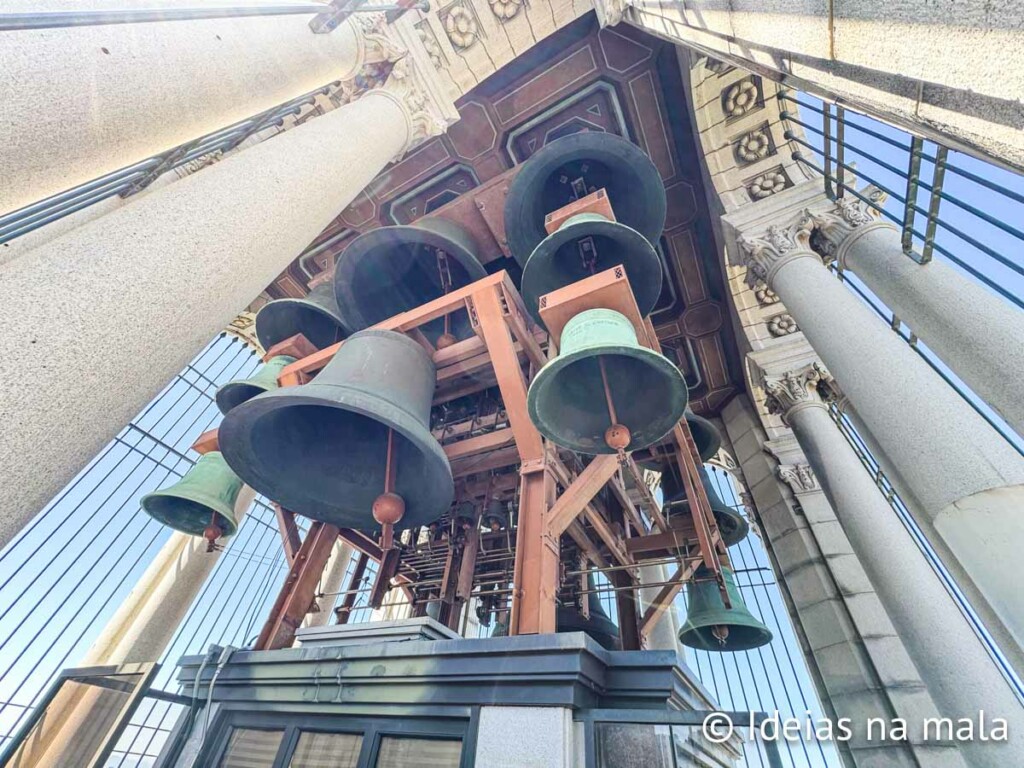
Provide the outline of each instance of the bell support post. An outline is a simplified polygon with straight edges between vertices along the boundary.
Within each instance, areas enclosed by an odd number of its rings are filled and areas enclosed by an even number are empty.
[[[335,611],[338,624],[344,624],[348,621],[359,593],[358,591],[370,559],[366,552],[360,552],[350,577],[342,603]]]
[[[275,502],[273,506],[281,538],[286,560],[289,565],[293,564],[301,544],[301,540],[294,513]]]
[[[300,626],[314,599],[317,584],[327,563],[339,532],[337,527],[326,523],[314,522],[307,533],[290,567],[288,575],[254,647],[255,650],[270,650],[289,647],[294,640],[296,629]]]

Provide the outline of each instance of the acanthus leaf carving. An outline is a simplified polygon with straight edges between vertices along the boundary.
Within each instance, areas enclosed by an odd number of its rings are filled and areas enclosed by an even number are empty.
[[[812,234],[808,242],[811,248],[829,262],[835,258],[840,245],[845,238],[858,227],[878,221],[881,214],[874,206],[882,206],[887,197],[886,193],[873,186],[869,186],[861,192],[863,198],[852,195],[846,195],[836,200],[834,208],[830,210],[813,212],[809,210],[804,212],[812,224]]]
[[[800,405],[816,403],[823,404],[817,388],[823,382],[833,382],[833,377],[821,363],[815,362],[799,368],[787,371],[779,375],[762,375],[762,385],[767,395],[766,404],[769,413],[780,415],[786,420],[791,410]]]
[[[758,237],[745,235],[740,237],[738,243],[742,258],[748,268],[747,283],[753,290],[759,281],[771,288],[770,278],[776,266],[793,251],[800,250],[809,251],[809,239],[813,229],[809,216],[804,212],[788,225],[770,225],[764,235]]]
[[[822,490],[818,480],[810,466],[805,464],[796,464],[794,465],[780,465],[777,470],[778,477],[789,485],[794,493],[804,493]]]

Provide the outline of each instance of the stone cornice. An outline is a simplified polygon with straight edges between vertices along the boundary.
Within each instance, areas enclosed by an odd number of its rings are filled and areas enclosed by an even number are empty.
[[[766,403],[769,413],[778,414],[788,423],[789,418],[794,411],[808,406],[825,407],[818,389],[823,382],[827,384],[833,381],[831,374],[818,361],[799,368],[789,370],[779,375],[765,374],[762,378],[762,385],[767,395]]]

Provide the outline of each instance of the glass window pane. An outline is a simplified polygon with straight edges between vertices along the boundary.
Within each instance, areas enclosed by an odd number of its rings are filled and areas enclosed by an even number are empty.
[[[375,768],[458,768],[460,761],[462,742],[457,740],[421,739],[384,736],[382,740]]]
[[[597,763],[600,768],[674,768],[674,764],[670,728],[666,725],[631,723],[600,723],[597,727]]]
[[[302,732],[290,762],[290,768],[356,768],[362,744],[362,736],[358,734]]]
[[[272,766],[284,734],[283,730],[267,731],[250,729],[234,728],[232,732],[226,752],[220,764],[221,768],[268,768]]]

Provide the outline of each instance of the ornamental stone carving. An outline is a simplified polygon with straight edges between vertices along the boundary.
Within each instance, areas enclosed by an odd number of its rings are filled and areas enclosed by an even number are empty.
[[[780,170],[774,170],[761,175],[748,184],[747,190],[751,198],[755,201],[763,199],[780,192],[788,186],[788,181],[784,173]]]
[[[776,292],[769,288],[762,282],[758,281],[754,288],[755,297],[761,306],[769,306],[779,302],[780,298]]]
[[[387,20],[384,13],[379,13],[353,14],[352,18],[356,27],[359,31],[359,35],[364,54],[364,64],[371,64],[381,62],[395,62],[404,55],[406,49],[389,35]]]
[[[769,156],[773,152],[767,129],[759,128],[748,133],[741,137],[736,144],[735,152],[738,162],[745,164],[750,164]]]
[[[753,109],[757,104],[759,96],[758,88],[752,78],[748,78],[732,85],[725,93],[723,99],[723,110],[727,117],[736,118],[744,115]]]
[[[881,215],[872,204],[881,208],[887,197],[886,193],[870,185],[861,193],[865,199],[850,195],[838,198],[833,209],[820,212],[807,211],[806,215],[812,223],[813,231],[809,244],[818,253],[828,261],[835,259],[841,243],[853,230],[861,226],[878,221]]]
[[[768,332],[775,337],[780,337],[792,334],[799,331],[798,325],[793,317],[789,314],[784,313],[770,318],[767,322]]]
[[[753,289],[759,281],[771,289],[774,274],[780,266],[791,258],[804,255],[814,255],[807,243],[814,228],[806,211],[787,225],[771,225],[762,237],[744,235],[739,238],[740,254],[748,269],[747,276],[747,285]]]
[[[479,38],[479,30],[476,18],[471,10],[464,6],[458,5],[451,8],[445,16],[444,25],[447,36],[456,49],[463,50],[470,48]]]
[[[797,494],[822,490],[818,480],[809,466],[804,464],[780,465],[777,470],[778,477],[789,485],[793,492]]]
[[[436,70],[442,70],[445,66],[444,56],[441,47],[433,33],[428,27],[422,25],[417,28],[417,33],[419,38],[422,42],[432,64]]]
[[[489,0],[489,6],[492,12],[497,18],[503,22],[513,18],[518,14],[523,4],[523,0]]]
[[[815,362],[798,369],[791,370],[779,375],[763,374],[762,385],[767,395],[766,404],[769,413],[780,415],[786,423],[793,409],[812,405],[824,407],[824,404],[818,392],[819,383],[832,381],[832,376],[820,363]]]
[[[594,0],[594,8],[600,27],[614,26],[621,23],[626,12],[631,4],[631,0]]]

